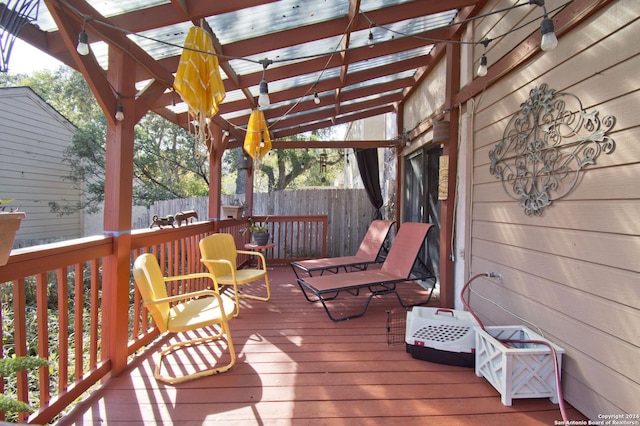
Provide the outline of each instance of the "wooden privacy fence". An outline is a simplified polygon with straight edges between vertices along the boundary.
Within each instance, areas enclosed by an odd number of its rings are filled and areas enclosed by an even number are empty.
[[[253,215],[264,216],[281,216],[285,217],[327,215],[328,219],[326,232],[327,238],[327,256],[343,256],[355,253],[367,229],[373,218],[374,210],[364,189],[347,189],[328,188],[324,189],[308,189],[289,191],[277,191],[270,193],[254,193]],[[170,200],[155,203],[150,207],[149,214],[151,218],[156,214],[160,216],[172,215],[183,210],[196,210],[201,220],[207,219],[208,205],[208,197]],[[245,199],[244,194],[222,195],[223,204],[243,203]]]

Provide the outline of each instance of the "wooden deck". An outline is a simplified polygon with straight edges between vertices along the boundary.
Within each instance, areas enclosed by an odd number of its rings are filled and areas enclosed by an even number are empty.
[[[389,295],[373,300],[365,317],[336,323],[329,320],[321,305],[306,302],[289,267],[277,267],[270,271],[272,299],[268,302],[244,300],[240,316],[230,322],[238,359],[230,372],[173,386],[161,384],[153,378],[156,351],[147,351],[139,356],[124,374],[111,380],[91,397],[59,421],[59,425],[156,424],[195,425],[208,424],[241,425],[278,425],[301,424],[309,425],[402,424],[472,425],[485,424],[553,425],[555,420],[561,420],[559,408],[547,399],[514,400],[512,408],[501,404],[499,393],[484,379],[476,377],[473,369],[442,365],[414,359],[405,350],[404,344],[388,344],[387,311],[403,312],[394,295]],[[210,361],[220,348],[213,345],[183,350],[162,365],[175,371],[191,370],[203,360]],[[414,298],[425,297],[419,286],[412,284],[405,287],[402,295]],[[586,419],[579,412],[568,406],[571,419]],[[154,342],[154,350],[167,343],[168,336]],[[344,294],[339,300],[364,300]]]

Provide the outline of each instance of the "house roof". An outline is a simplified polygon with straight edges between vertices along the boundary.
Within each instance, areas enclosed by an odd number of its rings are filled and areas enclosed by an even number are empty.
[[[187,107],[171,88],[186,35],[190,27],[198,25],[211,32],[222,73],[226,96],[214,121],[231,133],[231,140],[241,141],[252,109],[256,108],[260,82],[263,76],[268,83],[271,105],[263,109],[274,139],[395,111],[411,93],[427,70],[436,63],[444,51],[441,45],[459,35],[461,21],[474,16],[484,0],[450,0],[445,2],[429,0],[279,0],[209,1],[187,0],[133,0],[125,1],[81,0],[44,0],[36,22],[28,25],[19,36],[75,69],[88,69],[74,50],[82,27],[89,35],[92,57],[103,71],[107,65],[107,45],[123,52],[136,62],[137,97],[156,91],[151,110],[184,127],[189,127]],[[316,93],[321,102],[313,102]]]

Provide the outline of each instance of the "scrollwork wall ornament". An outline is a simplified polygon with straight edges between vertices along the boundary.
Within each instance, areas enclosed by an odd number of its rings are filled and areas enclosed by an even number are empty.
[[[489,154],[490,162],[490,173],[500,179],[507,194],[520,203],[527,215],[542,215],[546,207],[556,200],[568,195],[578,184],[583,170],[586,166],[595,164],[600,154],[611,154],[615,148],[615,142],[609,135],[616,122],[615,117],[610,115],[601,118],[598,111],[585,111],[579,98],[569,93],[557,92],[543,84],[531,90],[529,98],[524,102],[508,123],[501,140]]]

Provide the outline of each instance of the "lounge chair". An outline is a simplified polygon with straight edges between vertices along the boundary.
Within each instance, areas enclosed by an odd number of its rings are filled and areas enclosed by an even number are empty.
[[[189,339],[169,346],[161,351],[154,372],[154,376],[157,380],[171,384],[179,383],[189,380],[228,371],[234,364],[236,358],[227,320],[232,318],[235,307],[233,300],[224,295],[218,294],[218,285],[213,275],[206,273],[198,273],[169,277],[164,277],[155,256],[149,253],[145,253],[136,258],[133,268],[133,276],[144,302],[160,332],[178,333],[190,331],[213,325],[220,325],[220,331],[205,337]],[[162,361],[165,355],[182,347],[219,340],[224,337],[227,342],[230,360],[227,365],[214,367],[183,376],[167,376],[161,374]],[[181,281],[206,278],[211,279],[215,290],[204,290],[171,296],[167,295],[166,282]]]
[[[384,251],[384,243],[394,222],[385,220],[374,220],[369,227],[355,255],[330,258],[313,259],[294,262],[290,263],[297,278],[300,278],[299,271],[304,271],[309,277],[319,272],[320,276],[326,272],[336,273],[343,268],[346,272],[356,270],[366,270],[369,265],[380,262]]]
[[[297,281],[306,299],[310,302],[320,301],[331,320],[338,321],[359,317],[364,315],[372,298],[379,295],[395,294],[403,307],[407,307],[426,304],[430,301],[436,281],[434,274],[418,257],[432,224],[406,222],[401,225],[385,260],[380,269],[371,269],[343,274],[324,275],[298,278]],[[326,301],[335,299],[342,292],[348,292],[356,296],[364,289],[368,289],[369,293],[362,311],[358,313],[336,317],[329,310]],[[396,289],[398,283],[427,279],[432,282],[429,295],[426,301],[412,305],[406,305],[402,300]],[[315,295],[316,299],[309,298],[309,293]]]

